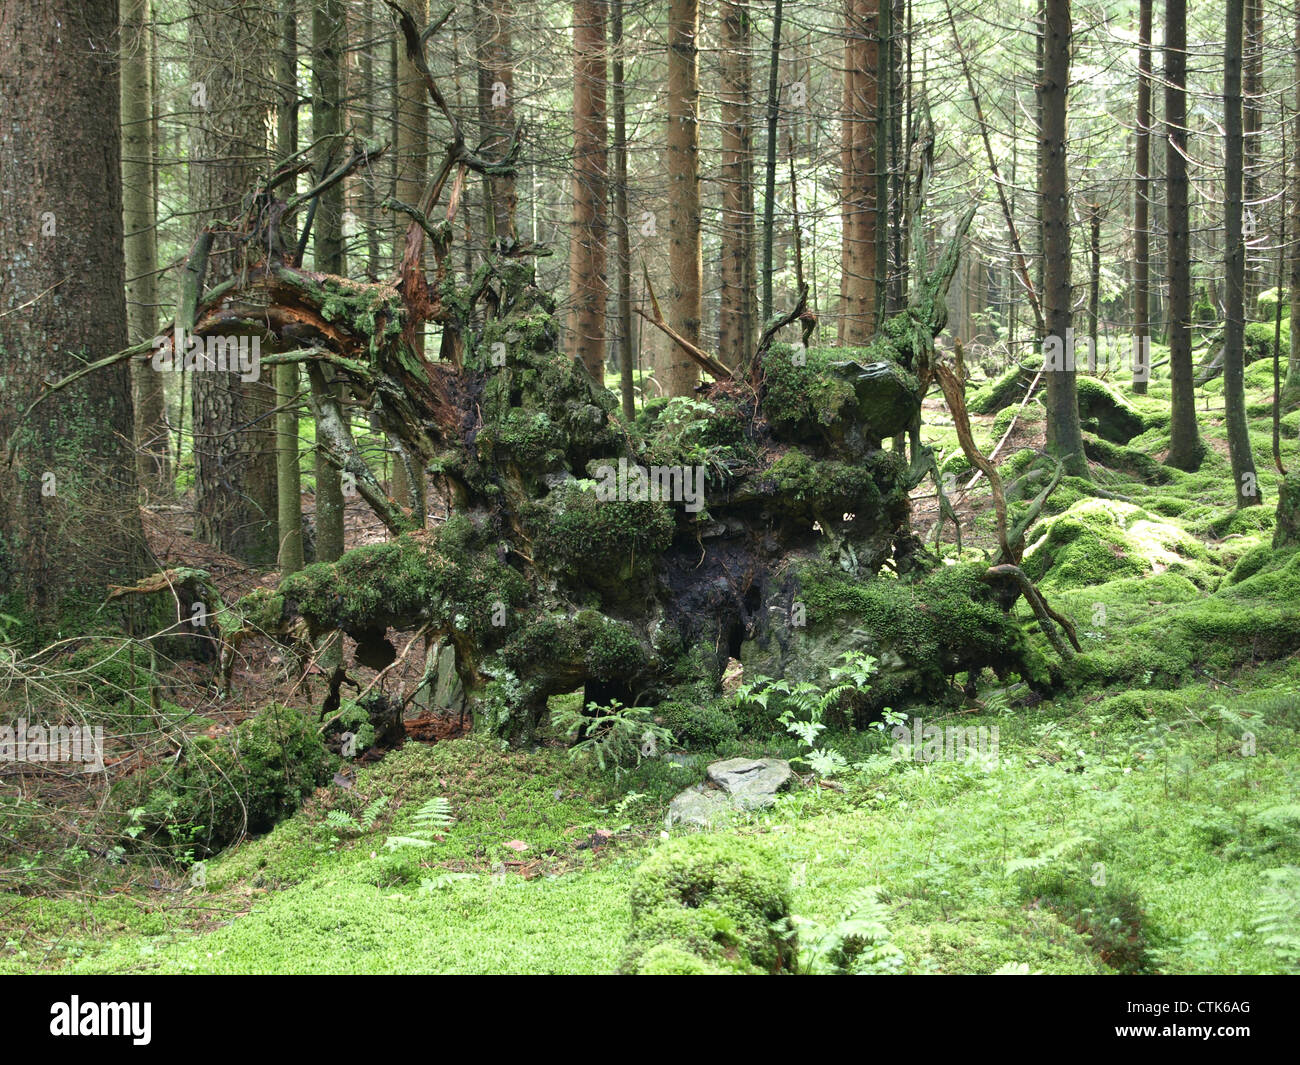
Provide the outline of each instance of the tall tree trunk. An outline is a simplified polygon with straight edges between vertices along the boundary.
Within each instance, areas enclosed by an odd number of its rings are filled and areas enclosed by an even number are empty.
[[[304,566],[304,550],[301,522],[301,479],[297,401],[299,386],[299,368],[296,363],[275,366],[277,459],[277,506],[279,541],[278,565],[283,576],[295,572]],[[277,81],[280,94],[277,112],[277,157],[285,160],[296,152],[298,143],[297,26],[297,0],[280,0],[280,48],[277,61]]]
[[[1047,422],[1047,449],[1061,460],[1067,472],[1082,477],[1088,476],[1079,418],[1075,369],[1073,360],[1067,150],[1067,111],[1071,34],[1070,0],[1045,0],[1043,79],[1038,86],[1042,126],[1040,130],[1039,197],[1043,212],[1044,316],[1049,335],[1045,342],[1049,361],[1052,357],[1051,344],[1055,343],[1058,360],[1045,362]]]
[[[190,197],[203,225],[234,217],[244,196],[267,163],[273,21],[262,8],[235,12],[222,0],[191,0],[190,41],[193,50],[191,76],[195,115],[191,127]],[[192,386],[196,508],[195,535],[252,565],[274,565],[278,549],[273,382],[263,379],[244,381],[237,373],[205,371],[193,373]],[[210,285],[236,277],[242,270],[242,248],[229,233],[215,239],[206,277]]]
[[[841,190],[842,212],[842,244],[841,303],[838,336],[841,345],[862,346],[875,331],[877,286],[878,194],[878,160],[876,138],[878,131],[880,73],[878,35],[879,0],[845,0]]]
[[[698,0],[669,0],[668,45],[668,117],[666,170],[669,183],[669,264],[670,282],[668,322],[684,339],[699,344],[702,315],[702,264],[698,116]],[[666,348],[666,392],[673,396],[690,396],[699,378],[699,366],[674,345]]]
[[[612,0],[611,7],[612,62],[614,126],[614,226],[616,237],[617,275],[617,306],[619,349],[620,389],[623,413],[629,421],[635,417],[635,398],[633,334],[631,284],[631,256],[628,211],[628,157],[626,123],[626,98],[623,26],[623,0]]]
[[[138,508],[134,461],[120,443],[133,437],[130,373],[123,362],[54,393],[22,423],[18,416],[55,380],[127,346],[118,69],[118,6],[115,0],[7,0],[0,21],[0,265],[0,378],[5,386],[0,406],[0,442],[16,434],[14,464],[0,466],[0,611],[32,617],[50,627],[87,621],[103,601],[106,582],[132,581],[144,571],[146,551]]]
[[[1245,248],[1243,241],[1243,116],[1242,85],[1243,7],[1252,0],[1227,0],[1224,64],[1225,166],[1224,179],[1226,310],[1223,356],[1225,411],[1228,442],[1238,508],[1261,503],[1258,480],[1251,454],[1244,388]]]
[[[1172,395],[1171,444],[1166,463],[1189,472],[1198,468],[1204,455],[1196,417],[1191,328],[1190,228],[1188,199],[1186,105],[1186,0],[1167,0],[1165,39],[1166,213],[1169,288],[1168,333]]]
[[[1152,70],[1151,44],[1152,40],[1153,0],[1140,0],[1139,8],[1137,109],[1135,147],[1134,246],[1135,252],[1134,275],[1133,340],[1138,347],[1133,369],[1132,386],[1135,393],[1144,395],[1147,391],[1150,369],[1148,356],[1150,332],[1150,145]]]
[[[514,65],[511,42],[511,30],[513,17],[511,0],[479,0],[475,7],[475,41],[478,77],[478,108],[481,150],[490,158],[502,156],[509,145],[514,129]],[[493,175],[484,179],[484,191],[490,205],[486,215],[490,245],[508,247],[515,242],[517,199],[515,180],[512,175]]]
[[[314,168],[318,177],[322,176],[344,154],[343,127],[344,58],[347,40],[345,11],[341,0],[315,0],[312,6],[312,138],[316,142]],[[314,458],[315,482],[315,535],[316,559],[332,562],[343,555],[345,501],[340,473],[317,448]],[[321,196],[313,227],[313,257],[316,270],[341,275],[346,271],[346,259],[343,226],[343,186],[340,182]],[[332,383],[332,376],[327,370],[326,379]]]
[[[122,9],[121,110],[124,240],[128,310],[128,335],[133,343],[153,337],[157,322],[157,241],[154,178],[152,20],[150,0],[125,0]],[[137,478],[145,498],[159,498],[171,495],[171,466],[168,449],[169,437],[166,421],[164,378],[145,361],[137,361],[131,365]]]
[[[1290,263],[1289,292],[1290,316],[1290,353],[1286,381],[1283,393],[1284,401],[1289,404],[1300,400],[1300,7],[1295,11],[1294,38],[1294,74],[1295,106],[1292,141],[1292,158],[1289,193],[1291,214],[1289,259]]]
[[[1089,287],[1088,304],[1090,351],[1095,355],[1099,350],[1099,314],[1101,255],[1101,235],[1102,209],[1099,203],[1087,204],[1089,215]],[[1097,366],[1089,365],[1089,372],[1095,372]]]
[[[774,236],[775,228],[775,201],[778,123],[780,111],[779,76],[783,14],[783,0],[775,0],[773,19],[773,31],[768,72],[768,86],[766,112],[765,192],[762,236],[763,259],[762,264],[762,316],[765,322],[773,316]]]
[[[1257,221],[1257,233],[1262,230],[1262,212],[1260,182],[1260,170],[1263,93],[1263,53],[1264,38],[1261,0],[1245,0],[1240,71],[1243,77],[1243,191],[1244,207]],[[1244,306],[1247,318],[1253,318],[1257,311],[1257,299],[1261,289],[1262,272],[1256,267],[1248,253],[1245,258]]]
[[[722,248],[720,272],[720,302],[718,352],[721,361],[729,367],[737,367],[753,350],[754,291],[753,282],[753,168],[751,86],[751,27],[748,5],[738,0],[723,0],[721,10],[720,93],[722,216]]]
[[[606,350],[606,309],[608,294],[606,271],[608,161],[607,152],[606,93],[607,70],[605,0],[576,0],[574,7],[574,80],[573,103],[574,156],[572,184],[573,212],[571,225],[569,275],[570,304],[569,327],[574,355],[581,360],[594,380],[603,385]]]
[[[426,178],[428,154],[428,107],[426,91],[421,74],[398,41],[395,45],[395,129],[393,140],[396,146],[395,196],[401,202],[412,205],[419,204]],[[391,490],[392,496],[405,506],[411,500],[422,525],[426,508],[426,496],[423,472],[416,472],[416,483],[413,487],[402,455],[398,454],[394,463]],[[428,11],[428,0],[408,0],[404,5],[420,27],[426,24]],[[421,330],[416,333],[413,346],[421,356],[424,351],[424,336]],[[396,253],[400,265],[402,242],[399,238],[395,243]]]

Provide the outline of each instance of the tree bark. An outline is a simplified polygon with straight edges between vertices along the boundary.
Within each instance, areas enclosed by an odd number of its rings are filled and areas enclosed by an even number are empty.
[[[668,117],[666,166],[669,185],[669,266],[668,321],[671,327],[692,344],[699,344],[702,315],[702,267],[698,111],[698,0],[670,0],[668,19]],[[690,396],[699,380],[699,366],[674,345],[669,347],[664,358],[666,393],[672,396]]]
[[[1243,99],[1242,104],[1243,131],[1242,162],[1244,210],[1257,220],[1256,238],[1263,232],[1260,181],[1264,37],[1263,33],[1262,0],[1244,0],[1243,25],[1240,72],[1242,76]],[[1244,259],[1244,306],[1247,319],[1252,319],[1258,311],[1257,300],[1262,287],[1262,272],[1252,260],[1248,249]]]
[[[125,0],[122,9],[121,117],[124,232],[128,311],[128,334],[133,343],[151,338],[156,330],[158,297],[156,214],[154,193],[153,84],[151,0]],[[145,500],[171,496],[171,468],[163,376],[141,360],[131,365],[137,477]]]
[[[1293,126],[1289,198],[1291,217],[1289,229],[1291,234],[1289,256],[1290,351],[1286,381],[1283,392],[1283,401],[1289,405],[1300,400],[1300,8],[1295,11],[1294,36],[1294,76],[1295,108]]]
[[[146,551],[137,503],[134,457],[122,445],[133,433],[130,375],[125,362],[59,390],[25,421],[20,415],[52,382],[127,346],[118,68],[119,14],[116,0],[10,0],[0,15],[0,317],[1,442],[15,445],[13,464],[0,467],[0,611],[27,618],[52,631],[66,623],[84,632],[104,597],[105,583],[132,581],[144,572]]]
[[[623,26],[623,0],[611,0],[612,100],[614,114],[614,209],[613,226],[616,236],[617,282],[616,296],[617,306],[621,405],[624,415],[629,421],[636,417],[634,372],[636,357],[633,335],[631,280],[631,254],[628,211],[628,153],[626,123],[626,98]]]
[[[737,0],[723,0],[721,11],[720,98],[722,215],[722,248],[720,270],[719,359],[730,368],[737,368],[753,349],[754,300],[753,191],[752,93],[751,74],[751,27],[748,5]]]
[[[322,178],[344,154],[343,131],[344,58],[347,39],[345,11],[341,0],[315,0],[312,6],[312,135],[316,145],[314,164],[316,180]],[[315,547],[317,560],[332,561],[342,556],[345,547],[344,522],[346,501],[339,471],[329,462],[318,446],[314,455],[315,490]],[[321,194],[313,225],[313,260],[318,271],[341,275],[346,272],[346,255],[343,228],[343,186],[341,182]],[[324,375],[327,386],[338,389],[329,370]]]
[[[1196,417],[1191,328],[1190,228],[1188,198],[1186,106],[1186,0],[1167,0],[1165,44],[1166,209],[1169,289],[1168,332],[1171,384],[1171,441],[1167,464],[1190,472],[1198,468],[1204,455]]]
[[[1048,452],[1059,458],[1070,475],[1088,477],[1080,425],[1073,349],[1067,156],[1067,102],[1071,37],[1070,0],[1045,0],[1043,79],[1038,88],[1042,123],[1040,131],[1039,195],[1043,216],[1044,316],[1049,335],[1044,344],[1056,343],[1060,363],[1045,362]]]
[[[877,143],[880,77],[878,33],[879,0],[846,0],[841,169],[842,232],[841,303],[838,338],[841,345],[859,347],[874,333],[877,295],[878,185],[878,161]]]
[[[762,235],[762,317],[765,324],[772,317],[774,310],[773,281],[774,263],[775,201],[778,123],[780,111],[779,88],[779,74],[783,12],[783,0],[775,0],[773,27],[768,74],[768,85],[766,115],[765,193]]]
[[[1150,321],[1150,129],[1151,125],[1153,0],[1140,0],[1138,37],[1139,65],[1135,143],[1134,249],[1135,253],[1134,276],[1133,339],[1142,352],[1132,368],[1132,387],[1136,394],[1147,394],[1150,368],[1145,352],[1151,334]]]
[[[570,298],[569,331],[575,357],[579,358],[593,379],[603,385],[606,350],[606,309],[609,289],[606,278],[608,165],[606,108],[607,56],[604,0],[576,0],[574,7],[574,76],[573,109],[574,154],[572,185],[573,211],[570,234],[569,280]]]
[[[204,226],[236,216],[243,197],[267,162],[273,28],[269,12],[258,9],[236,14],[222,0],[191,0],[192,94],[194,116],[191,132],[190,196]],[[274,565],[278,550],[273,382],[263,379],[243,381],[238,374],[208,370],[192,374],[192,420],[195,473],[196,537],[254,565]],[[230,233],[222,233],[208,260],[209,283],[234,279],[243,270],[242,249]]]
[[[276,389],[277,483],[277,508],[279,543],[277,563],[283,576],[300,570],[304,564],[304,546],[302,533],[301,482],[298,411],[299,371],[297,364],[288,363],[274,367]],[[280,48],[277,64],[277,81],[280,93],[277,115],[277,155],[282,161],[297,152],[298,141],[297,28],[297,0],[280,0]]]
[[[396,95],[394,143],[396,147],[395,160],[395,195],[399,201],[414,206],[420,202],[426,178],[428,154],[428,103],[421,75],[408,55],[402,41],[398,40],[395,46],[396,62]],[[393,466],[390,494],[403,505],[412,505],[422,517],[426,508],[426,492],[422,471],[416,475],[417,484],[413,485],[399,454]],[[410,0],[405,6],[417,23],[423,25],[428,11],[428,0]],[[415,333],[411,344],[418,355],[423,355],[425,349],[423,329]],[[395,244],[399,267],[401,262],[402,243],[399,239]]]
[[[504,154],[514,134],[514,64],[511,39],[513,8],[511,0],[478,0],[475,9],[475,41],[478,81],[478,110],[480,129],[480,149],[486,156],[495,158]],[[516,242],[517,193],[513,174],[496,174],[484,178],[484,187],[489,206],[486,215],[490,246],[508,248]]]
[[[1224,69],[1225,163],[1224,177],[1226,312],[1223,354],[1223,368],[1226,428],[1238,508],[1260,504],[1262,500],[1250,447],[1244,385],[1245,267],[1245,245],[1243,239],[1243,112],[1242,89],[1243,9],[1250,0],[1226,0]]]

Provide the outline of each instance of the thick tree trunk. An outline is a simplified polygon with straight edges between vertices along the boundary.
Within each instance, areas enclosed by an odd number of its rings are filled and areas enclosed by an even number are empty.
[[[236,216],[243,197],[267,163],[273,21],[266,10],[257,9],[235,15],[223,0],[191,0],[192,94],[195,114],[191,130],[190,196],[204,226]],[[244,381],[238,373],[208,370],[192,373],[193,433],[197,537],[251,564],[273,565],[278,552],[273,382],[262,378]],[[235,279],[243,269],[242,250],[235,238],[225,234],[215,243],[208,264],[209,283]]]
[[[859,347],[874,333],[877,295],[878,181],[878,159],[877,144],[880,74],[878,36],[879,0],[847,0],[845,8],[841,182],[842,222],[841,303],[838,336],[841,345]]]
[[[1039,196],[1043,214],[1044,316],[1049,336],[1044,338],[1048,451],[1060,459],[1069,474],[1088,477],[1080,426],[1072,334],[1071,255],[1069,229],[1067,150],[1067,108],[1071,31],[1069,0],[1046,0],[1043,79],[1039,86],[1039,100],[1043,124],[1040,131]]]
[[[395,146],[395,194],[397,200],[412,206],[419,204],[426,178],[428,154],[428,101],[421,77],[400,39],[395,46],[395,130],[392,139]],[[424,515],[426,495],[423,474],[417,472],[413,486],[400,453],[394,457],[390,494],[404,506],[413,506],[419,515]],[[410,0],[404,5],[419,25],[423,25],[428,11],[428,0]],[[420,355],[425,349],[423,329],[413,336],[413,348]],[[395,242],[397,265],[401,264],[402,240]]]
[[[504,155],[514,133],[514,65],[511,40],[513,13],[512,0],[479,0],[475,7],[475,41],[478,82],[478,109],[481,152],[492,158]],[[516,239],[517,194],[513,174],[501,174],[484,178],[484,187],[489,206],[486,216],[490,244],[511,247]]]
[[[20,415],[54,381],[127,346],[118,70],[118,6],[115,0],[7,0],[0,18],[0,336],[0,376],[5,396],[0,408],[0,446],[14,444],[14,464],[0,466],[0,610],[54,628],[66,622],[83,631],[104,598],[106,583],[133,580],[143,572],[146,550],[139,516],[134,458],[121,446],[133,433],[130,375],[125,363],[61,389],[24,421]]]
[[[1289,260],[1290,264],[1289,291],[1290,317],[1290,354],[1286,380],[1282,400],[1289,405],[1300,400],[1300,8],[1296,9],[1294,28],[1294,72],[1295,116],[1293,121],[1292,154],[1288,197],[1291,211]]]
[[[762,235],[762,298],[761,311],[765,324],[773,315],[773,295],[775,208],[778,121],[780,112],[779,75],[783,13],[783,0],[775,0],[773,19],[773,32],[770,50],[766,112],[765,190]]]
[[[722,246],[720,272],[719,359],[730,368],[738,367],[753,349],[754,299],[754,231],[751,54],[751,29],[748,5],[734,0],[723,0],[721,13],[720,96],[722,214]]]
[[[1135,257],[1134,272],[1133,339],[1140,346],[1132,368],[1132,387],[1136,394],[1147,394],[1150,369],[1146,346],[1151,336],[1150,297],[1150,139],[1152,84],[1152,17],[1153,0],[1140,0],[1138,37],[1139,67],[1135,144],[1135,167],[1136,177],[1133,220]]]
[[[1168,332],[1172,394],[1171,403],[1171,444],[1166,463],[1189,472],[1198,468],[1204,455],[1196,416],[1191,327],[1190,228],[1188,197],[1186,106],[1186,0],[1167,0],[1165,42],[1166,212],[1169,287]]]
[[[1226,310],[1223,355],[1225,414],[1228,442],[1238,508],[1257,505],[1262,501],[1250,446],[1244,387],[1245,265],[1245,246],[1243,242],[1243,116],[1242,87],[1243,7],[1252,0],[1227,0],[1224,66],[1225,162],[1224,178]]]
[[[573,211],[570,234],[569,279],[570,301],[569,330],[574,356],[580,359],[593,379],[603,385],[606,353],[606,312],[609,286],[606,279],[608,163],[606,105],[607,60],[604,0],[577,0],[574,6],[574,76],[573,109],[574,154],[572,185]]]
[[[614,113],[614,209],[613,226],[616,238],[617,276],[616,298],[617,304],[620,382],[620,395],[624,416],[630,420],[636,416],[634,374],[636,355],[634,347],[631,284],[631,254],[628,209],[628,153],[626,124],[625,47],[623,35],[623,0],[611,0],[612,86],[612,102]]]
[[[669,185],[669,263],[668,324],[690,343],[699,344],[702,315],[702,266],[698,110],[698,0],[668,0],[668,115],[666,168]],[[674,345],[666,350],[662,383],[670,396],[690,396],[699,379],[699,366]]]
[[[1257,239],[1263,228],[1259,221],[1262,213],[1260,178],[1261,138],[1263,102],[1263,49],[1264,41],[1262,0],[1244,0],[1243,25],[1240,72],[1243,78],[1243,160],[1242,165],[1244,210],[1257,220]],[[1244,306],[1247,320],[1253,319],[1258,311],[1257,299],[1261,290],[1263,273],[1257,266],[1248,250],[1244,260]]]
[[[157,240],[154,183],[152,20],[150,0],[123,0],[122,13],[121,111],[124,238],[128,310],[128,334],[133,343],[152,338],[156,329],[158,297]],[[143,361],[131,365],[137,477],[145,499],[171,496],[171,468],[163,376]]]

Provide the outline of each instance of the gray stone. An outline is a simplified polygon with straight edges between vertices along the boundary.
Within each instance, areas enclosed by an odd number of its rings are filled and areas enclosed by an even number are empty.
[[[772,805],[778,793],[789,787],[795,776],[788,762],[774,758],[753,759],[741,757],[715,762],[709,766],[707,772],[709,781],[727,793],[736,809],[752,810]]]
[[[702,827],[709,827],[729,816],[733,809],[730,798],[723,792],[697,785],[678,794],[670,803],[668,814],[668,825],[680,823]]]

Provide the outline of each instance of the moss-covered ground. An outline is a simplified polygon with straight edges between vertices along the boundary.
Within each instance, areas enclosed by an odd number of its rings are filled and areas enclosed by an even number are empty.
[[[1268,382],[1259,363],[1246,374],[1263,507],[1234,513],[1222,422],[1221,386],[1204,389],[1202,427],[1211,449],[1198,474],[1165,471],[1156,464],[1167,444],[1168,382],[1158,373],[1148,397],[1129,397],[1147,428],[1118,452],[1126,467],[1093,465],[1094,482],[1122,500],[1092,500],[1081,483],[1064,482],[1030,536],[1030,563],[1053,605],[1075,618],[1084,650],[1072,677],[1060,673],[1048,698],[978,676],[979,702],[907,708],[929,724],[998,728],[997,754],[926,763],[887,757],[883,735],[871,729],[822,736],[849,764],[827,782],[795,788],[767,810],[738,816],[710,835],[743,841],[762,869],[786,872],[791,914],[826,925],[864,888],[876,886],[900,972],[914,973],[1272,973],[1296,971],[1300,920],[1276,922],[1300,904],[1300,555],[1270,550],[1277,479],[1270,456]],[[656,948],[632,917],[638,870],[649,855],[690,831],[663,821],[672,794],[701,780],[709,759],[743,753],[795,757],[799,742],[711,721],[690,730],[689,706],[668,723],[696,746],[615,774],[570,756],[553,738],[532,750],[509,750],[484,737],[406,746],[359,770],[351,787],[318,787],[290,819],[193,869],[160,865],[149,874],[66,894],[7,894],[0,903],[0,972],[438,972],[607,973],[643,956],[661,971],[743,967],[726,948],[698,960],[672,944]],[[415,845],[386,847],[388,839],[412,833],[417,810],[437,796],[448,801],[452,822]],[[721,903],[711,935],[720,943],[751,943],[753,958],[771,959]],[[1011,449],[998,457],[1009,485],[1032,469],[1032,455]],[[972,560],[993,542],[982,513],[965,543]],[[1284,457],[1298,465],[1295,414],[1284,421]],[[987,416],[976,429],[989,449],[1006,426]],[[951,431],[936,421],[924,430],[929,442],[952,448]],[[1021,604],[1029,638],[1054,658]]]

